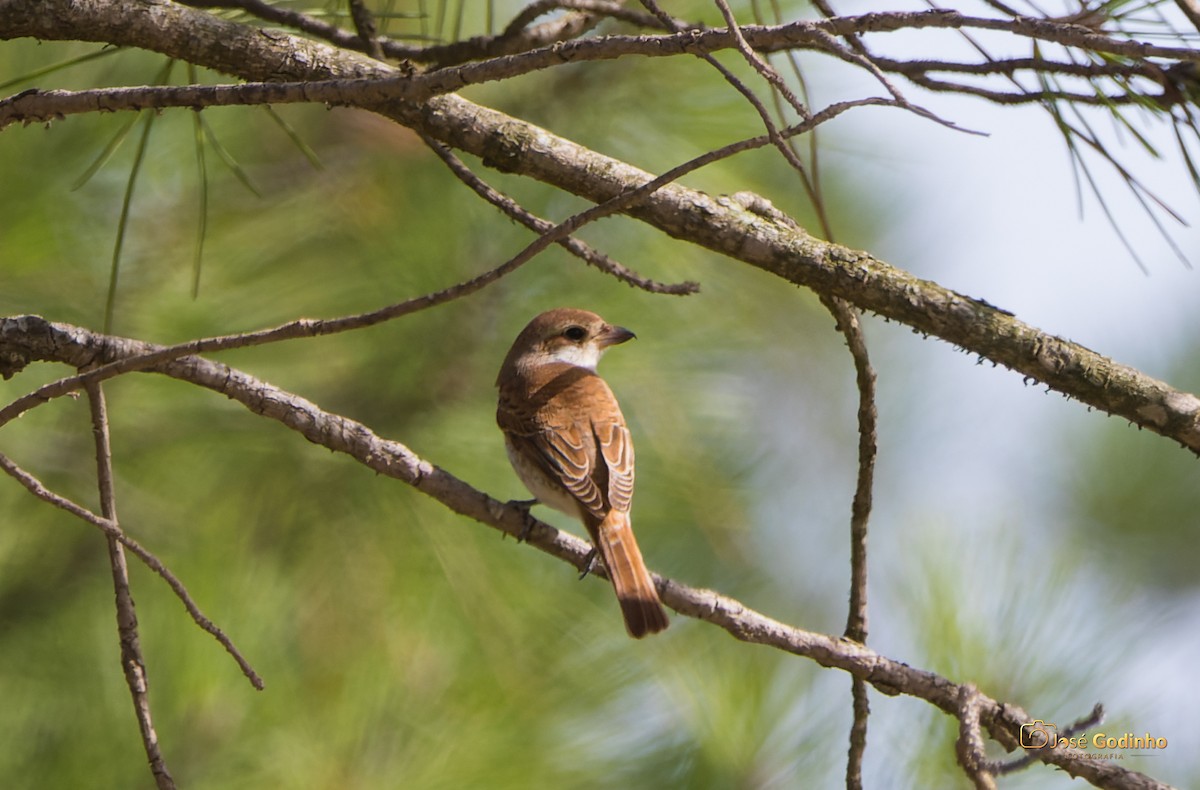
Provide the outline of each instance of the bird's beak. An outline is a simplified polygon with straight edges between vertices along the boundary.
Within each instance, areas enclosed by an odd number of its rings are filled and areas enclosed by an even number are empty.
[[[618,326],[606,325],[602,332],[597,337],[597,341],[600,348],[605,349],[611,346],[621,344],[637,337],[631,330]]]

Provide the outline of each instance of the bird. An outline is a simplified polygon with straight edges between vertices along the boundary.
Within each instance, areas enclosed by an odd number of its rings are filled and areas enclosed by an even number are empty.
[[[632,531],[630,513],[634,484],[634,449],[630,433],[613,392],[595,370],[601,356],[609,348],[635,338],[631,330],[609,324],[597,314],[584,310],[560,307],[537,315],[518,335],[503,362],[496,381],[499,392],[496,421],[503,432],[508,458],[519,478],[539,502],[582,521],[609,574],[629,635],[637,639],[667,629],[669,622]]]

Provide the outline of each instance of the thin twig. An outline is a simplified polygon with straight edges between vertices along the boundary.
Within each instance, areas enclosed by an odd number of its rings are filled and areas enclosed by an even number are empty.
[[[662,22],[652,15],[626,8],[622,3],[611,0],[536,0],[525,7],[513,18],[500,35],[502,37],[511,37],[516,35],[527,25],[538,17],[557,9],[572,10],[608,17],[646,28],[665,28]],[[681,21],[680,26],[687,27]]]
[[[990,764],[985,755],[980,719],[981,713],[981,698],[976,688],[970,684],[965,684],[960,688],[959,733],[955,748],[957,760],[977,790],[995,790],[996,784],[990,768]]]
[[[700,52],[695,55],[710,65],[739,93],[751,104],[767,131],[768,138],[785,160],[799,175],[804,182],[808,180],[806,169],[800,159],[784,139],[766,107],[751,89],[710,53]],[[755,69],[764,75],[775,71],[751,50],[730,11],[727,17],[730,32],[734,36],[735,44]],[[644,6],[666,24],[670,23],[670,17],[652,0],[640,0]],[[795,100],[793,107],[803,120],[811,117],[809,110],[788,90],[789,101]],[[717,0],[723,12],[728,10],[728,6]]]
[[[15,479],[36,497],[79,518],[103,531],[109,539],[118,541],[165,581],[182,603],[195,623],[219,642],[234,659],[255,688],[261,691],[264,687],[263,681],[224,632],[203,614],[182,582],[155,555],[126,533],[115,523],[50,490],[34,476],[0,453],[0,469]]]
[[[878,416],[875,391],[876,378],[870,359],[859,313],[849,302],[837,297],[821,294],[821,302],[834,316],[837,330],[843,335],[854,362],[859,400],[857,415],[858,443],[858,464],[856,486],[851,508],[850,533],[851,578],[847,621],[844,637],[866,645],[868,631],[867,587],[868,583],[867,541],[878,439]],[[847,770],[847,788],[861,788],[862,761],[865,753],[869,703],[867,686],[857,679],[852,685],[854,720],[851,728]],[[756,213],[788,226],[796,227],[795,221],[769,204],[757,202],[748,207]]]
[[[143,357],[121,359],[48,384],[14,401],[0,411],[0,427],[29,409],[76,390],[81,386],[139,370],[147,369],[171,360],[199,353],[248,347],[297,338],[319,336],[368,327],[466,296],[497,280],[522,265],[556,239],[542,236],[516,256],[495,268],[445,289],[364,313],[326,320],[299,319],[273,328],[253,332],[199,339],[159,349]]]
[[[836,297],[821,297],[834,315],[854,361],[859,399],[858,413],[858,466],[856,486],[851,509],[850,536],[851,576],[848,614],[845,637],[866,644],[868,632],[868,568],[867,555],[868,525],[871,509],[875,462],[877,451],[877,427],[878,417],[875,394],[875,374],[871,365],[858,312],[848,303]],[[861,769],[866,747],[867,723],[870,710],[866,684],[860,679],[855,679],[852,688],[854,718],[850,734],[847,779],[848,788],[861,788]]]
[[[731,156],[768,145],[771,140],[765,135],[741,140],[707,152],[585,211],[568,218],[541,235],[512,259],[471,279],[445,289],[369,312],[327,320],[299,319],[273,328],[247,333],[198,339],[167,347],[158,348],[142,356],[119,359],[45,385],[0,409],[0,427],[30,409],[76,390],[87,381],[101,381],[127,373],[151,368],[189,355],[258,345],[290,339],[323,335],[371,326],[450,301],[475,292],[518,268],[549,245],[569,236],[585,224],[626,209],[661,188],[696,170]],[[803,122],[780,132],[783,138],[802,134],[852,109],[867,106],[892,106],[891,99],[868,98],[837,103],[822,110]]]
[[[877,453],[878,419],[875,391],[876,376],[871,364],[858,312],[849,303],[834,297],[824,298],[833,313],[854,361],[859,398],[858,417],[858,470],[856,487],[851,510],[851,578],[850,604],[845,636],[866,643],[868,631],[867,600],[867,548],[868,524],[871,511],[875,461]]]
[[[809,113],[808,108],[790,88],[782,77],[765,59],[754,52],[745,38],[731,8],[725,0],[715,0],[716,4],[724,17],[729,31],[734,35],[736,47],[748,64],[764,78],[778,94],[782,96],[801,117],[807,117]]]
[[[566,0],[548,5],[552,7],[575,8],[583,12],[557,19],[529,28],[524,27],[532,18],[524,19],[519,26],[516,18],[501,34],[479,36],[446,44],[416,45],[408,44],[383,36],[365,35],[353,13],[353,4],[362,0],[352,0],[352,17],[359,32],[355,34],[307,13],[261,0],[180,0],[183,4],[199,8],[236,8],[262,20],[298,30],[344,49],[366,53],[377,59],[386,58],[445,67],[477,59],[516,53],[574,38],[586,32],[602,17],[611,16],[645,27],[649,19],[623,10],[618,2],[599,0]]]
[[[554,223],[536,216],[505,195],[496,190],[475,174],[446,146],[422,133],[418,132],[425,143],[447,166],[456,177],[485,200],[498,208],[506,215],[537,233],[545,233],[553,229]],[[659,282],[646,278],[573,236],[558,240],[558,244],[586,263],[605,272],[630,285],[651,293],[675,295],[689,295],[699,291],[699,285],[691,281],[671,284]]]
[[[171,107],[221,106],[294,102],[316,102],[337,105],[366,106],[395,99],[421,101],[471,85],[515,77],[568,63],[634,56],[661,57],[684,53],[707,53],[738,46],[738,38],[755,51],[768,52],[807,47],[829,51],[829,47],[845,49],[831,37],[869,30],[888,32],[931,27],[1001,29],[996,20],[975,19],[948,12],[928,14],[873,14],[815,22],[795,22],[771,26],[740,26],[736,35],[727,30],[684,30],[666,35],[618,36],[578,40],[513,54],[498,54],[483,61],[416,74],[400,69],[352,79],[250,82],[239,85],[173,86],[98,89],[87,91],[26,91],[0,101],[0,130],[13,122],[41,122],[72,113]],[[1080,34],[1078,26],[1018,19],[1009,23],[1010,32],[1063,45],[1123,55],[1136,61],[1125,68],[1114,62],[1098,64],[1096,75],[1118,73],[1156,80],[1161,68],[1145,61],[1149,55],[1188,63],[1200,58],[1190,50],[1137,44],[1090,33]],[[922,61],[907,67],[895,61],[870,58],[871,67],[893,69],[925,87],[971,93],[1002,102],[1030,101],[1015,95],[922,77]],[[1132,101],[1119,95],[1103,98],[1067,92],[1063,97],[1090,104]],[[1047,62],[1047,69],[1078,73],[1081,67]],[[1010,72],[1018,63],[995,65],[996,73]],[[862,55],[846,52],[843,56],[864,67]],[[930,62],[927,67],[954,70],[955,64]],[[898,99],[897,105],[924,114],[928,112]],[[982,65],[965,65],[963,73],[975,73]],[[674,25],[683,24],[664,14]]]
[[[528,530],[529,544],[578,568],[586,563],[590,544],[539,521],[530,526],[527,512],[516,505],[495,500],[420,457],[398,441],[382,439],[364,424],[324,411],[311,402],[226,366],[196,357],[164,363],[157,372],[224,394],[257,414],[279,422],[317,444],[348,455],[377,472],[407,483],[458,513],[515,536]],[[824,666],[842,669],[890,695],[901,693],[923,699],[958,719],[962,710],[962,686],[936,674],[888,658],[852,640],[823,635],[784,624],[716,592],[694,588],[670,579],[655,577],[662,601],[681,614],[717,625],[741,641],[765,645],[808,658]],[[155,350],[149,344],[90,333],[85,330],[43,322],[31,323],[30,350],[40,357],[68,363],[87,357],[117,358]],[[1085,759],[1066,750],[1037,750],[1036,758],[1103,787],[1166,788],[1153,779],[1115,764]],[[1023,709],[978,694],[979,725],[1002,744],[1016,746],[1021,725],[1033,720]]]
[[[420,48],[409,55],[407,59],[441,69],[470,61],[524,52],[551,45],[555,45],[575,39],[591,30],[606,16],[620,12],[619,3],[581,0],[562,4],[565,9],[578,5],[581,9],[530,27],[525,26],[533,19],[521,20],[523,11],[499,34],[488,34]],[[454,32],[457,39],[458,28]]]
[[[259,19],[295,29],[326,41],[336,46],[369,54],[371,44],[369,39],[351,33],[335,25],[295,9],[261,0],[179,0],[183,4],[198,8],[224,8],[239,9]],[[420,52],[421,48],[378,37],[374,40],[382,55],[397,59],[412,59]]]
[[[876,377],[871,364],[859,314],[849,303],[839,298],[824,295],[820,298],[834,316],[839,330],[843,335],[854,362],[859,400],[857,415],[858,427],[858,465],[856,487],[851,509],[850,539],[851,577],[847,623],[845,637],[866,644],[868,632],[868,563],[867,559],[868,525],[871,510],[875,463],[878,438],[878,416],[875,392]],[[852,688],[854,719],[851,730],[848,756],[847,787],[861,787],[861,768],[866,746],[867,719],[869,714],[868,690],[861,681],[856,681]]]
[[[380,43],[374,16],[363,0],[347,0],[351,17],[360,40],[365,42],[365,52],[371,57],[381,61],[384,57],[384,53]]]
[[[853,718],[850,731],[847,755],[846,786],[848,790],[863,790],[862,769],[867,743],[867,730],[870,711],[869,702],[869,692],[866,681],[858,677],[852,677],[852,706]]]
[[[846,36],[852,43],[857,44],[856,48],[845,48],[831,35],[820,28],[813,26],[812,33],[819,47],[847,62],[862,67],[874,77],[896,101],[898,106],[948,127],[961,130],[956,124],[941,118],[927,109],[911,104],[874,62],[853,33]],[[780,90],[787,91],[785,94],[801,114],[805,113],[803,106],[786,87],[778,75],[751,47],[725,0],[715,0],[724,15],[729,29],[735,39],[735,45],[752,66]]]
[[[801,183],[812,206],[823,237],[827,240],[832,240],[834,236],[833,227],[822,189],[821,183],[820,130],[815,128],[808,136],[808,159],[804,172],[800,173]],[[806,80],[795,51],[790,49],[785,54],[800,93],[801,101],[807,104],[811,99]],[[781,119],[785,117],[782,97],[778,91],[772,91],[771,96],[777,116]],[[770,0],[776,25],[782,23],[783,15],[778,0]],[[752,4],[756,21],[760,25],[765,24],[758,2],[754,0]],[[785,142],[796,156],[801,157],[794,137]],[[769,61],[769,56],[764,55],[764,60]]]
[[[148,694],[148,680],[144,658],[141,651],[135,605],[130,588],[127,564],[123,546],[118,540],[110,536],[107,542],[116,600],[116,609],[122,668],[131,694],[144,748],[157,786],[161,790],[173,790],[175,785],[161,752],[154,727]],[[90,384],[86,387],[92,421],[102,518],[118,526],[113,480],[112,457],[106,404],[100,384]]]

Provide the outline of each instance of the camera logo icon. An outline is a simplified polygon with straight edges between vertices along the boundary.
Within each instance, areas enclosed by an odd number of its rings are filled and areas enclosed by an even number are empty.
[[[1058,736],[1056,725],[1042,720],[1036,720],[1020,725],[1020,745],[1026,749],[1033,749],[1052,748],[1057,744]]]

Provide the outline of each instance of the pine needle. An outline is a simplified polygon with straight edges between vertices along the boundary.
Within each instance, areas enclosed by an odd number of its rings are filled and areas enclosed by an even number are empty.
[[[264,105],[263,108],[270,118],[279,126],[315,169],[323,170],[324,166],[316,152],[307,144],[293,127],[269,105]]]

